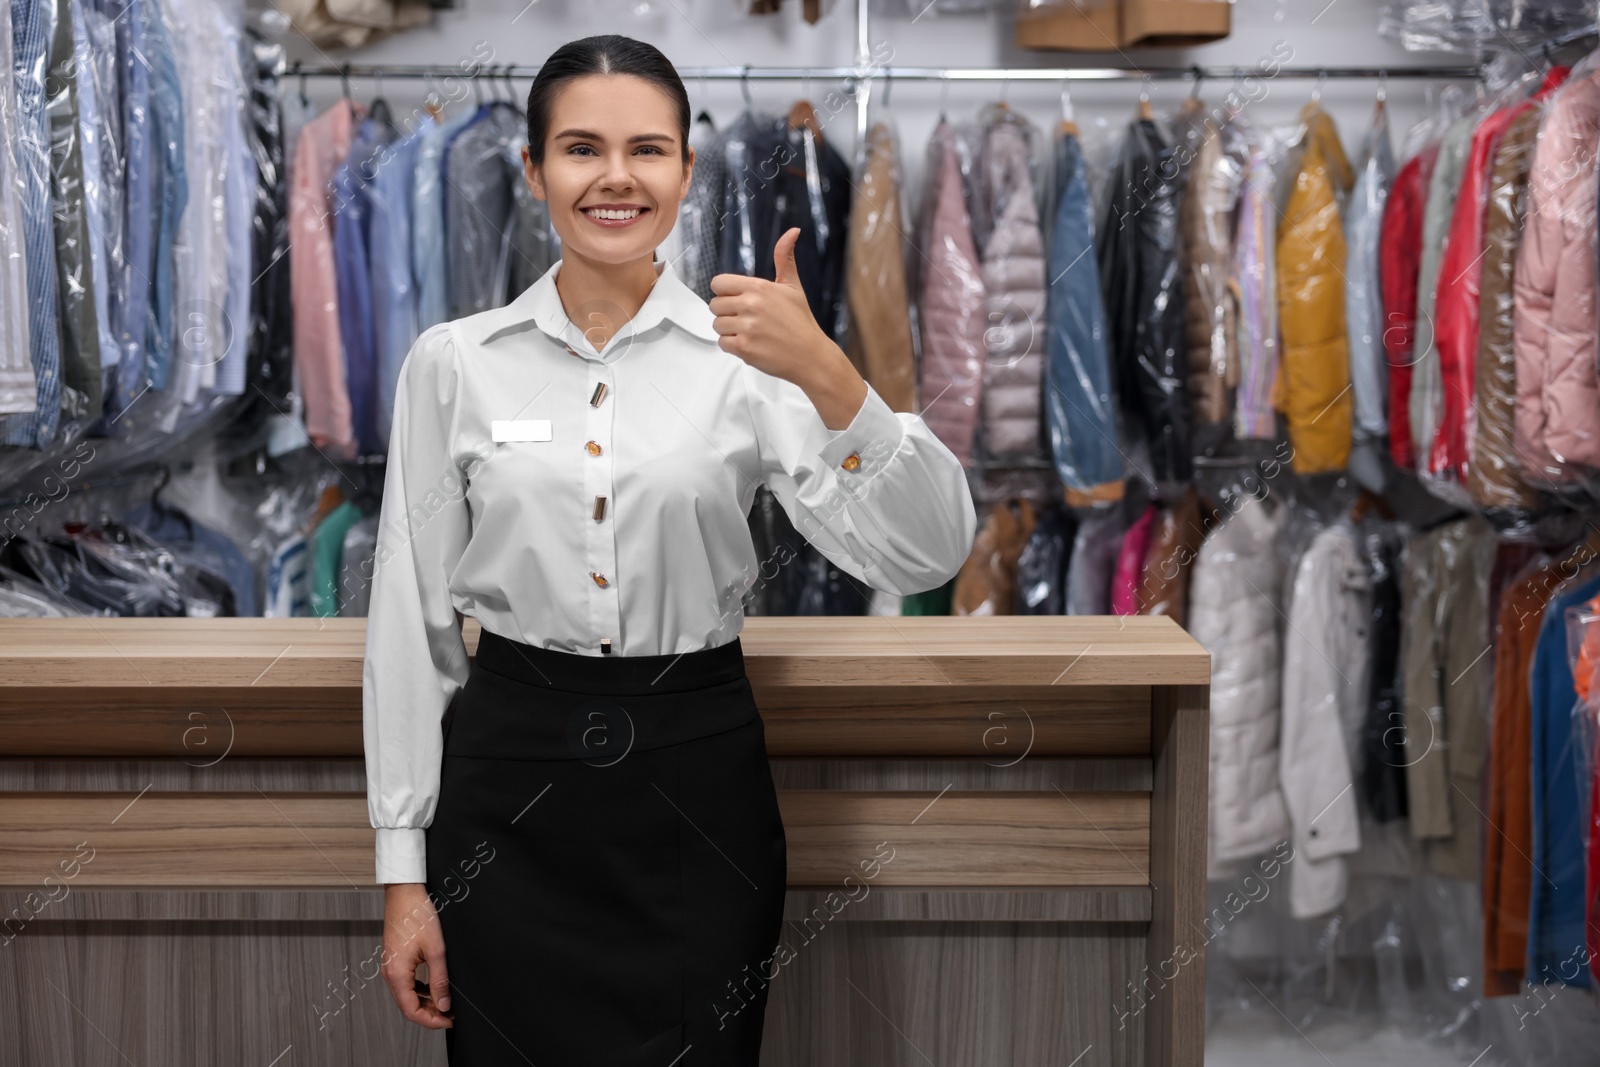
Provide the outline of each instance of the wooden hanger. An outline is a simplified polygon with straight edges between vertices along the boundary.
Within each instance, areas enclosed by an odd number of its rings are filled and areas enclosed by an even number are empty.
[[[810,128],[819,147],[823,142],[823,135],[821,125],[812,105],[808,100],[801,99],[796,101],[790,109],[787,120],[789,127],[797,129],[804,125]]]

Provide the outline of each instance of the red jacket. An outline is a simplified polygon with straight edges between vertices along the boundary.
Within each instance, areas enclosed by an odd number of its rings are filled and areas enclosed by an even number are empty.
[[[1515,118],[1551,93],[1564,81],[1571,68],[1560,66],[1550,69],[1534,96],[1493,112],[1482,121],[1473,134],[1441,261],[1434,313],[1435,340],[1440,360],[1440,381],[1443,392],[1441,418],[1425,462],[1427,472],[1464,485],[1472,446],[1468,420],[1473,409],[1479,328],[1481,270],[1486,193],[1496,145]]]
[[[1403,165],[1397,173],[1386,202],[1380,238],[1380,284],[1383,306],[1383,342],[1389,366],[1389,428],[1392,458],[1398,467],[1415,469],[1408,408],[1414,359],[1414,340],[1423,220],[1427,191],[1439,145],[1434,141]]]

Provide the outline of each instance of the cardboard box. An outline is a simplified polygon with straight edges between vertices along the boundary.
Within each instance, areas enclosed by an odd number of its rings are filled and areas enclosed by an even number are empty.
[[[1015,36],[1017,46],[1024,49],[1112,52],[1131,47],[1182,47],[1225,38],[1230,34],[1232,4],[1224,0],[1062,0],[1046,6],[1024,6],[1018,9]]]
[[[1231,31],[1231,3],[1224,0],[1120,0],[1123,47],[1185,47],[1225,38]]]
[[[1121,47],[1121,10],[1118,0],[1065,0],[1046,6],[1032,7],[1022,6],[1018,10],[1014,42],[1021,48],[1048,50],[1101,51],[1115,51]]]

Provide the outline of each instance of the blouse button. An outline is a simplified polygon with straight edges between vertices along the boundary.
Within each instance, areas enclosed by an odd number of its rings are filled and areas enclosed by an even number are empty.
[[[603,574],[596,572],[589,572],[591,577],[597,585],[603,588],[608,587],[608,582]]]
[[[591,440],[585,443],[586,450],[593,456],[599,456],[602,452],[601,446],[596,442]]]
[[[860,458],[858,453],[852,452],[841,461],[841,466],[848,471],[855,472],[860,466]]]

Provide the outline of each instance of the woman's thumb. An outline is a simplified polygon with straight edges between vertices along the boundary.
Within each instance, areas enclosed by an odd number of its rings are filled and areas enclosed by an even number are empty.
[[[801,289],[794,253],[801,231],[799,227],[790,227],[777,241],[774,251],[775,279],[776,283],[789,285],[797,289]]]

